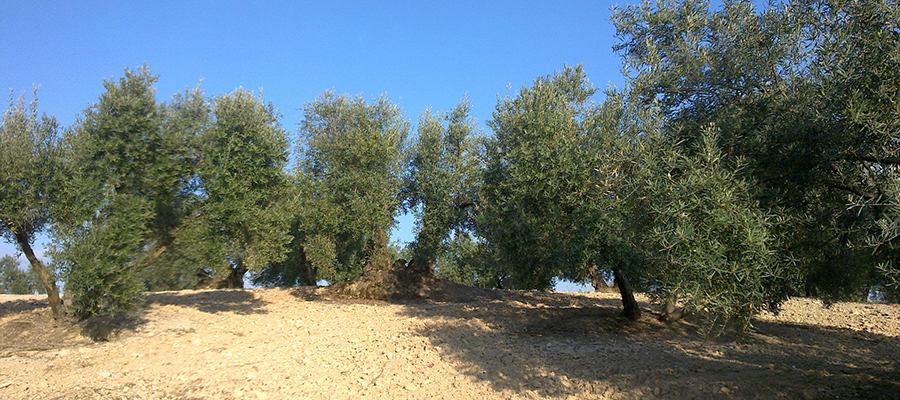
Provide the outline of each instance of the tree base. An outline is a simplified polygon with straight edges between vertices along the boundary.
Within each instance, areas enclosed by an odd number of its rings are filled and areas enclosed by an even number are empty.
[[[613,270],[615,281],[619,289],[622,298],[623,308],[622,315],[629,320],[636,321],[641,318],[641,310],[634,297],[632,288],[623,270],[615,266]]]
[[[430,297],[430,294],[440,286],[439,280],[429,268],[417,268],[413,262],[408,263],[400,258],[387,268],[366,268],[361,276],[353,280],[336,285],[334,290],[338,293],[350,297],[377,300],[406,300]]]

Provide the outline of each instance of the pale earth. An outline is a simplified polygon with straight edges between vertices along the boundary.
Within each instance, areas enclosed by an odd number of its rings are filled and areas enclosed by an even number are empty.
[[[165,292],[149,294],[138,320],[120,321],[107,341],[94,341],[86,335],[104,335],[107,323],[53,323],[45,296],[0,295],[0,399],[324,399],[357,398],[405,399],[757,399],[900,398],[900,305],[840,303],[825,308],[821,302],[799,298],[788,301],[778,316],[766,312],[754,321],[755,332],[740,341],[727,334],[717,337],[700,335],[694,317],[669,326],[657,321],[645,297],[637,296],[646,313],[641,321],[631,322],[619,316],[621,304],[617,293],[554,293],[494,291],[457,287],[429,300],[390,302],[346,299],[332,295],[327,289],[265,289]]]

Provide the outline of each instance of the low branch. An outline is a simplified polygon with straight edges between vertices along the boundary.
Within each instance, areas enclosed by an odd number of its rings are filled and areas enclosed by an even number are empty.
[[[842,158],[846,160],[855,161],[863,161],[876,163],[886,165],[900,165],[900,157],[883,157],[862,155],[858,155],[846,154]]]
[[[854,187],[848,186],[841,184],[832,184],[828,186],[834,189],[843,190],[854,194],[863,198],[867,200],[876,200],[877,196]]]

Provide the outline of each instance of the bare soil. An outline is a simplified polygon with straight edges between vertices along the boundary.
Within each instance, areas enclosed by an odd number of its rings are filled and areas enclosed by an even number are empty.
[[[838,303],[826,309],[820,302],[800,298],[789,301],[779,315],[764,314],[753,323],[757,330],[741,341],[729,336],[710,337],[700,334],[691,318],[670,326],[659,322],[648,312],[641,321],[631,322],[619,316],[621,304],[616,293],[583,294],[493,291],[453,287],[428,299],[393,302],[345,299],[326,289],[274,289],[165,292],[149,294],[144,308],[136,318],[53,323],[45,297],[0,295],[0,399],[270,399],[309,398],[456,399],[693,399],[757,399],[900,398],[900,305]],[[639,296],[642,307],[649,308],[645,298]]]

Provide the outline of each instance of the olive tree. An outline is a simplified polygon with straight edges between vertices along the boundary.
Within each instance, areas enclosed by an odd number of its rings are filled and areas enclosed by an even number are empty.
[[[292,238],[288,235],[289,216],[286,204],[287,175],[284,170],[287,163],[288,139],[278,120],[278,114],[273,105],[245,90],[239,89],[234,92],[217,97],[212,103],[212,121],[199,137],[199,181],[202,194],[198,208],[198,223],[202,224],[206,233],[203,241],[221,249],[217,271],[221,276],[217,283],[218,287],[243,287],[243,277],[248,270],[257,271],[270,264],[284,260],[287,245]]]
[[[36,234],[44,230],[51,218],[51,208],[55,186],[59,184],[60,152],[60,134],[58,124],[54,118],[38,114],[36,93],[31,102],[26,103],[24,94],[14,103],[11,97],[9,104],[0,121],[0,235],[8,242],[15,243],[26,257],[48,295],[53,317],[59,319],[65,312],[61,302],[55,276],[35,254],[32,245]]]
[[[486,144],[485,169],[478,214],[478,231],[497,251],[507,268],[504,286],[510,288],[546,289],[552,285],[552,280],[572,266],[581,267],[587,260],[591,249],[587,242],[576,238],[583,232],[594,232],[592,227],[584,226],[592,216],[580,213],[585,190],[591,190],[590,171],[582,157],[587,155],[580,143],[586,136],[586,115],[590,110],[588,100],[596,91],[587,81],[579,65],[554,75],[536,79],[531,88],[523,88],[516,97],[501,98],[489,124],[494,133]]]
[[[73,295],[74,312],[78,317],[133,310],[143,286],[136,276],[137,271],[155,260],[160,250],[165,248],[165,233],[173,226],[169,211],[179,191],[177,165],[181,162],[179,149],[170,148],[163,129],[164,109],[156,100],[153,85],[156,79],[145,66],[135,71],[126,70],[123,78],[103,82],[105,89],[98,102],[86,109],[74,128],[65,138],[67,174],[63,196],[55,206],[57,218],[55,229],[56,251],[53,258],[67,273],[66,290]]]
[[[403,190],[404,206],[417,217],[416,236],[411,248],[412,262],[415,266],[431,271],[435,262],[443,252],[444,247],[453,234],[460,234],[471,225],[470,212],[476,201],[477,180],[481,177],[478,157],[479,145],[475,122],[469,115],[472,105],[464,99],[456,107],[439,116],[427,110],[419,118],[417,136],[408,154],[407,167]]]
[[[393,224],[400,202],[401,175],[409,123],[400,109],[383,96],[368,103],[360,96],[337,95],[327,92],[303,107],[304,115],[300,123],[300,152],[295,177],[297,183],[299,211],[302,237],[297,238],[314,280],[323,279],[335,284],[359,276],[367,265],[373,268],[386,268],[390,261],[387,246],[387,232]]]
[[[704,129],[712,122],[718,130],[718,146],[725,159],[743,159],[746,165],[736,174],[749,183],[753,198],[767,215],[776,215],[785,221],[776,232],[782,257],[796,260],[799,273],[794,291],[827,299],[864,296],[871,284],[883,281],[878,265],[888,268],[897,255],[894,236],[884,233],[896,217],[889,204],[897,185],[898,79],[896,72],[900,38],[896,23],[900,6],[893,0],[876,0],[857,2],[787,1],[758,12],[750,1],[727,2],[714,11],[704,0],[650,2],[615,10],[613,18],[621,42],[615,47],[623,56],[633,95],[658,104],[666,118],[666,134],[676,139],[684,155],[700,151]],[[865,244],[880,244],[875,252]]]
[[[782,302],[793,275],[787,263],[777,257],[778,244],[773,233],[777,221],[758,206],[749,182],[739,176],[744,165],[741,159],[730,159],[719,149],[718,128],[709,125],[702,133],[698,148],[683,149],[669,137],[643,137],[645,151],[640,173],[636,175],[642,186],[639,199],[647,203],[646,215],[650,231],[643,235],[644,245],[649,262],[644,276],[650,283],[646,286],[653,298],[667,305],[663,317],[669,320],[677,319],[673,305],[681,303],[686,311],[699,314],[706,319],[705,329],[724,328],[730,321],[739,333],[748,330],[751,320],[761,309]]]
[[[548,289],[556,277],[584,280],[600,264],[614,273],[623,297],[625,316],[634,319],[640,318],[640,310],[634,300],[626,271],[639,269],[637,253],[625,232],[628,222],[625,210],[631,195],[622,180],[630,174],[629,150],[644,129],[655,129],[652,118],[632,118],[641,113],[627,107],[613,92],[609,94],[612,99],[598,106],[588,100],[597,92],[589,83],[581,67],[577,66],[535,80],[531,88],[523,88],[517,96],[501,99],[489,124],[494,134],[486,142],[485,165],[475,229],[499,259],[498,279],[504,288]]]

